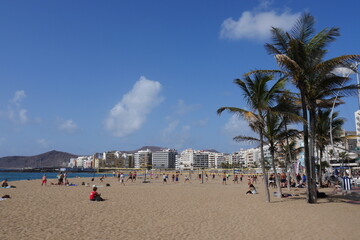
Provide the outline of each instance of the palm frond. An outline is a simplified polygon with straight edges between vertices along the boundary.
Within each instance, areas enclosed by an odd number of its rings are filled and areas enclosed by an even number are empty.
[[[241,142],[245,141],[250,142],[260,142],[260,140],[256,138],[248,136],[244,136],[240,135],[233,138],[233,140],[237,142]]]

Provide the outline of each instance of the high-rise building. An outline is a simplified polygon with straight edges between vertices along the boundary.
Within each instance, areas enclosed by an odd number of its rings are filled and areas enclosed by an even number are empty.
[[[153,168],[160,169],[158,168],[167,169],[175,169],[175,163],[176,159],[177,151],[173,149],[165,149],[167,150],[157,151],[152,153],[152,168]]]
[[[209,166],[208,153],[204,152],[201,152],[199,151],[194,154],[194,168],[208,168]]]
[[[182,151],[179,158],[178,156],[176,163],[177,161],[176,169],[181,170],[193,170],[194,158],[194,150],[192,149],[187,149],[183,151]]]
[[[146,168],[151,167],[152,163],[152,154],[151,150],[147,149],[145,150],[141,150],[135,153],[134,156],[134,162],[135,168]]]
[[[359,136],[360,136],[360,110],[359,110],[355,112],[355,117],[356,131],[356,135]],[[357,148],[360,149],[360,137],[357,137]]]

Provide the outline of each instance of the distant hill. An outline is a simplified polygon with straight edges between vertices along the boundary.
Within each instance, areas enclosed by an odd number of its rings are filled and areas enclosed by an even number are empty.
[[[31,156],[12,156],[4,157],[0,158],[0,168],[6,169],[13,168],[23,168],[28,167],[32,168],[45,167],[66,167],[68,163],[70,158],[78,157],[76,155],[64,152],[61,152],[53,150],[39,155]]]
[[[41,167],[50,168],[66,167],[69,162],[70,158],[75,158],[79,156],[72,154],[53,150],[45,153],[33,156],[9,156],[0,158],[0,168],[5,169],[11,169],[28,168],[26,167],[33,168],[37,168]],[[145,150],[149,149],[152,152],[160,151],[167,148],[155,146],[144,146],[136,150],[130,151],[120,151],[126,153],[135,153],[141,150]],[[204,151],[215,152],[219,152],[213,149],[203,150]]]
[[[144,146],[136,150],[132,151],[133,153],[137,152],[141,150],[146,150],[148,149],[152,152],[160,151],[164,149],[168,149],[166,148],[155,146]]]

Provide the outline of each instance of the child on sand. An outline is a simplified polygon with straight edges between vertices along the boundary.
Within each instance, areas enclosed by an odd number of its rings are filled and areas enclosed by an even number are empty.
[[[42,182],[41,186],[45,185],[46,187],[47,179],[46,174],[44,174],[42,178]]]
[[[97,193],[97,187],[93,187],[93,190],[90,194],[90,201],[103,201],[102,197],[101,199],[101,194]]]

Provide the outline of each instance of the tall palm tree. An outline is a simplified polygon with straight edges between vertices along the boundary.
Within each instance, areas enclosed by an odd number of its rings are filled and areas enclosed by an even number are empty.
[[[299,89],[301,100],[303,118],[310,121],[303,123],[304,141],[304,153],[306,173],[308,181],[307,188],[307,199],[308,203],[316,203],[317,199],[315,175],[315,164],[314,157],[315,137],[314,135],[316,123],[316,104],[320,97],[327,97],[341,90],[356,89],[357,85],[349,85],[344,87],[344,83],[348,78],[336,76],[332,73],[335,68],[340,67],[345,67],[349,68],[352,62],[360,60],[360,55],[346,55],[334,58],[324,61],[324,57],[327,52],[326,48],[328,44],[335,40],[336,37],[340,35],[338,28],[326,28],[315,35],[314,22],[314,17],[307,13],[304,13],[290,31],[286,32],[279,28],[272,28],[272,44],[266,44],[265,46],[268,52],[275,55],[278,64],[284,73],[291,78],[294,85]],[[323,94],[318,94],[320,90],[324,90]]]
[[[274,80],[274,75],[265,73],[246,74],[243,80],[237,78],[235,82],[240,88],[242,90],[244,99],[251,110],[246,110],[241,108],[231,107],[221,107],[216,111],[219,115],[226,110],[239,116],[245,119],[249,122],[249,126],[256,132],[259,134],[261,158],[261,165],[264,176],[264,182],[266,202],[270,202],[270,195],[268,187],[268,180],[265,168],[264,151],[263,149],[264,145],[264,132],[266,113],[274,105],[277,95],[283,88],[285,84],[286,78],[282,77],[275,82],[273,86],[269,87],[269,82]]]

